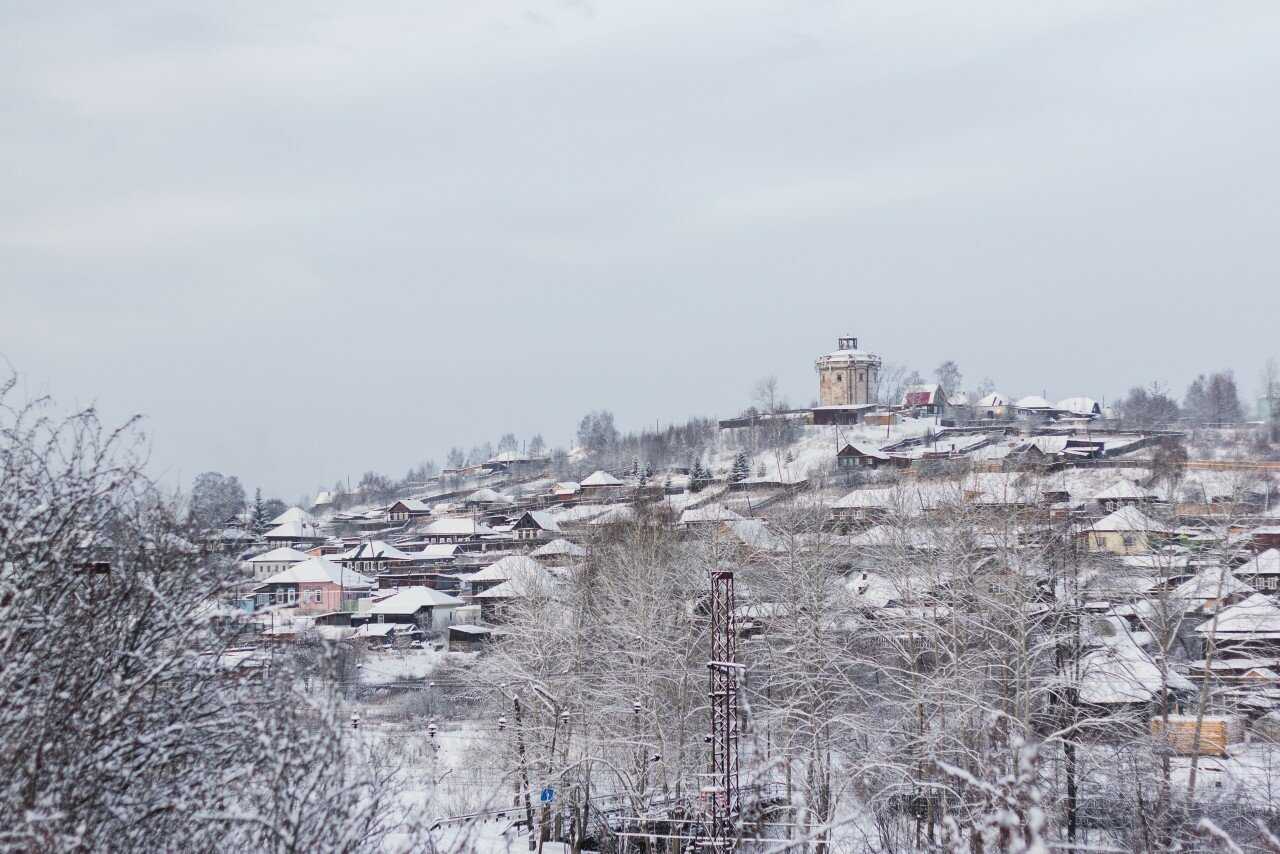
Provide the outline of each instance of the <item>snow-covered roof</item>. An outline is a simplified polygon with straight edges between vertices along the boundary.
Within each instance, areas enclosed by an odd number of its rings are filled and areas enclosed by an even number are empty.
[[[584,522],[601,515],[609,510],[609,505],[597,504],[579,504],[553,512],[558,524]]]
[[[588,520],[586,524],[595,526],[613,524],[620,524],[634,522],[637,518],[636,510],[633,506],[619,504],[611,506],[604,512]]]
[[[1020,441],[1017,446],[1022,449],[1033,447],[1037,449],[1042,453],[1048,455],[1057,455],[1066,450],[1068,443],[1068,436],[1033,436]]]
[[[1256,593],[1218,613],[1216,620],[1216,632],[1220,635],[1234,635],[1238,636],[1259,635],[1270,637],[1280,637],[1280,607],[1270,598],[1260,593]],[[1196,627],[1195,632],[1204,635],[1215,631],[1215,621],[1211,619]]]
[[[363,542],[338,556],[339,560],[381,560],[404,561],[415,559],[414,557],[380,540],[373,540]]]
[[[1257,555],[1252,559],[1235,570],[1239,574],[1243,576],[1262,574],[1280,574],[1280,550],[1270,549]]]
[[[771,531],[763,520],[755,519],[742,519],[726,523],[725,530],[746,546],[763,551],[781,551],[784,547],[782,541]]]
[[[1081,396],[1077,397],[1071,397],[1058,401],[1056,408],[1074,415],[1091,415],[1100,414],[1101,408],[1095,400],[1087,397]]]
[[[880,364],[881,360],[879,356],[859,349],[840,349],[820,356],[815,362],[820,366],[832,366],[854,364]]]
[[[834,502],[831,507],[844,509],[859,508],[891,508],[896,504],[897,500],[894,489],[889,488],[882,488],[878,489],[862,489],[853,491]]]
[[[292,522],[310,522],[314,521],[314,517],[309,513],[301,508],[295,506],[289,508],[267,523],[270,525],[277,526]]]
[[[312,503],[312,507],[318,507],[332,505],[334,498],[331,492],[326,490],[320,490],[317,494]]]
[[[513,503],[514,499],[509,496],[504,495],[491,488],[486,487],[477,490],[466,497],[464,500],[471,503]]]
[[[581,490],[581,484],[573,481],[555,482],[550,490],[554,493],[563,494],[575,494]]]
[[[862,456],[885,461],[890,460],[890,455],[871,445],[856,443],[848,443],[838,452],[838,456],[843,455],[848,451],[852,450],[853,452]]]
[[[411,552],[406,552],[411,558],[419,560],[437,560],[452,557],[458,552],[458,545],[449,543],[434,543],[424,545],[420,548]]]
[[[679,520],[681,524],[737,521],[743,519],[741,515],[719,503],[712,503],[702,507],[692,508],[683,511]]]
[[[942,398],[943,392],[941,385],[936,384],[922,384],[909,386],[904,389],[902,405],[908,407],[934,405]]]
[[[295,564],[264,580],[261,585],[278,584],[318,583],[328,582],[349,587],[374,587],[375,581],[351,570],[346,570],[339,565],[320,557],[313,557],[303,562]]]
[[[547,543],[530,553],[531,557],[540,557],[563,556],[579,557],[587,555],[587,549],[566,539],[560,538]]]
[[[556,580],[557,576],[545,568],[538,572],[522,572],[486,590],[474,595],[473,599],[504,599],[528,596],[534,593],[548,590],[551,584]]]
[[[1043,397],[1036,395],[1029,395],[1017,400],[1014,405],[1016,409],[1036,410],[1049,409],[1053,408],[1051,403]]]
[[[1008,399],[1003,395],[997,392],[993,392],[979,399],[976,405],[979,407],[999,407],[1008,405]]]
[[[968,394],[963,392],[957,392],[947,396],[947,404],[952,407],[965,407],[970,406]]]
[[[529,556],[513,555],[501,559],[479,571],[468,576],[468,580],[474,582],[504,581],[519,577],[546,574],[547,570],[543,565]]]
[[[1230,570],[1219,566],[1210,566],[1203,568],[1191,578],[1183,582],[1173,589],[1170,594],[1171,598],[1189,603],[1197,606],[1210,601],[1223,599],[1238,594],[1251,594],[1257,592],[1250,585],[1236,578]]]
[[[1101,705],[1144,703],[1151,701],[1161,690],[1161,671],[1151,657],[1126,638],[1083,655],[1080,661],[1079,699],[1083,702]],[[1166,678],[1169,689],[1185,691],[1194,688],[1191,682],[1171,669],[1166,668]]]
[[[356,638],[387,637],[395,633],[402,627],[401,624],[391,623],[367,623],[358,627],[351,636]]]
[[[419,513],[431,513],[431,505],[422,499],[410,498],[406,499],[400,499],[394,502],[391,507],[398,505],[403,506],[407,511]]]
[[[462,600],[443,592],[428,587],[416,586],[404,589],[370,607],[368,613],[377,614],[412,615],[424,607],[455,607],[463,605]]]
[[[540,528],[545,531],[556,533],[560,532],[559,524],[552,513],[545,511],[534,511],[530,510],[522,514],[520,519],[528,517]]]
[[[248,562],[253,563],[295,563],[308,560],[311,556],[295,549],[288,547],[279,547],[250,558]]]
[[[846,583],[846,588],[855,599],[856,607],[884,608],[890,602],[901,598],[901,594],[894,582],[879,574],[862,571],[857,575],[850,578]]]
[[[604,470],[598,470],[580,482],[582,487],[620,486],[624,483]]]
[[[1093,523],[1091,530],[1099,532],[1164,532],[1168,530],[1166,526],[1151,519],[1133,506],[1124,506]]]
[[[1094,501],[1119,500],[1144,500],[1154,497],[1151,493],[1138,487],[1133,481],[1121,478],[1117,480],[1107,487],[1092,496]]]
[[[490,534],[494,533],[491,528],[470,518],[444,518],[432,521],[423,531],[424,535],[449,536],[465,536]]]
[[[294,520],[280,524],[265,533],[264,537],[268,539],[322,539],[324,535],[320,533],[319,526],[313,521]]]

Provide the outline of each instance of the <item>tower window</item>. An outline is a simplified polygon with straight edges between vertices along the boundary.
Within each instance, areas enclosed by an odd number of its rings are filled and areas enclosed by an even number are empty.
[[[842,375],[838,373],[837,373],[835,378],[837,382],[841,382],[842,380]]]

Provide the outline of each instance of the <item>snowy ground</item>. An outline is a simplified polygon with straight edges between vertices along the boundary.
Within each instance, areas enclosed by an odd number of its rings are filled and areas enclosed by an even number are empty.
[[[364,685],[384,685],[425,679],[438,667],[448,653],[428,648],[366,652],[359,666],[359,682]]]

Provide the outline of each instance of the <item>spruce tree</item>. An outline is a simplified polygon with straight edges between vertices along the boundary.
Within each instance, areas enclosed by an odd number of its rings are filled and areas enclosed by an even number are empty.
[[[261,488],[256,488],[252,511],[251,524],[253,532],[257,534],[261,533],[266,529],[269,519],[261,493]]]

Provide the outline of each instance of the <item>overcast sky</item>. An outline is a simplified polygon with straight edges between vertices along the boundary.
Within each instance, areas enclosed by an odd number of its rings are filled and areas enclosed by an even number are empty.
[[[5,5],[0,24],[0,353],[23,375],[26,393],[100,405],[110,417],[145,413],[157,473],[177,483],[214,468],[287,499],[371,468],[400,476],[411,464],[512,431],[566,444],[584,410],[609,407],[623,428],[740,410],[756,377],[776,373],[793,404],[817,394],[812,361],[842,334],[927,374],[946,357],[959,361],[968,385],[990,375],[1004,393],[1110,397],[1156,379],[1181,392],[1196,373],[1230,366],[1251,395],[1280,316],[1277,247],[1280,117],[1280,4],[1259,2],[928,2],[565,0],[550,2],[230,2],[113,4],[50,1]]]

